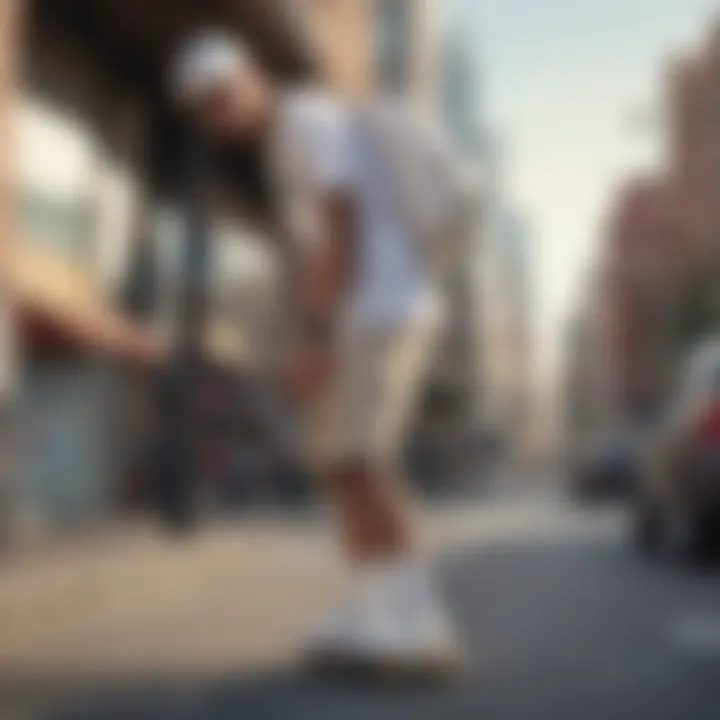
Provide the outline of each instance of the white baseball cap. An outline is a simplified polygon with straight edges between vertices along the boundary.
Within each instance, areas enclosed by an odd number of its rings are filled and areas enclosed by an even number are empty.
[[[170,80],[172,94],[181,102],[186,103],[199,99],[206,93],[228,83],[249,65],[251,56],[245,44],[239,39],[220,31],[204,30],[188,38],[179,48],[171,65]]]

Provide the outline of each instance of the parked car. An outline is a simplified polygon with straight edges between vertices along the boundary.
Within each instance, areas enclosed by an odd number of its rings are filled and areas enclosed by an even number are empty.
[[[643,550],[661,551],[676,558],[697,559],[718,553],[720,534],[720,338],[700,344],[691,354],[682,372],[678,386],[648,446],[641,475],[634,498],[634,537]]]

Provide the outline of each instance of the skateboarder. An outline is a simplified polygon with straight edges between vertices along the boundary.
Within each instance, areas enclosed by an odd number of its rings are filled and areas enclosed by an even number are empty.
[[[307,413],[309,431],[307,449],[338,519],[343,548],[353,572],[346,598],[309,635],[305,650],[311,659],[329,659],[372,666],[444,671],[457,664],[457,647],[418,543],[399,458],[406,427],[415,407],[443,323],[444,307],[436,282],[419,252],[415,230],[394,201],[393,177],[371,161],[367,139],[359,129],[356,110],[330,93],[312,87],[282,88],[238,39],[206,31],[186,41],[173,63],[173,90],[180,104],[208,132],[227,141],[258,142],[264,149],[276,199],[290,281],[292,330],[283,382],[291,398]]]

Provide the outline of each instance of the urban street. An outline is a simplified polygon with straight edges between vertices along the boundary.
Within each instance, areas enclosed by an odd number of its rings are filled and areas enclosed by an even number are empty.
[[[713,568],[690,569],[640,557],[629,545],[623,507],[575,508],[552,491],[527,493],[516,488],[470,505],[446,505],[430,510],[431,540],[439,548],[438,573],[470,654],[467,675],[443,687],[380,687],[313,677],[292,666],[292,648],[304,626],[336,590],[341,570],[329,546],[323,521],[267,519],[208,529],[198,538],[178,547],[145,528],[125,529],[122,544],[108,538],[89,549],[80,542],[66,550],[63,578],[74,564],[80,577],[92,576],[92,590],[66,587],[64,603],[58,587],[51,607],[15,607],[16,622],[0,627],[1,717],[63,719],[164,718],[406,718],[569,719],[582,718],[712,720],[720,708],[720,576]],[[33,588],[27,559],[14,582]],[[49,570],[37,559],[35,584]],[[12,597],[3,599],[12,619]]]
[[[720,720],[720,5],[704,0],[0,0],[0,720]]]

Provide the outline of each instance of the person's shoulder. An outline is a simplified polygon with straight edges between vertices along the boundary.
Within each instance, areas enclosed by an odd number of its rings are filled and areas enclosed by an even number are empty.
[[[319,89],[309,88],[289,92],[284,103],[286,118],[291,124],[302,131],[311,132],[315,130],[324,131],[329,131],[345,126],[351,118],[351,112],[349,106],[340,99],[329,92]]]

